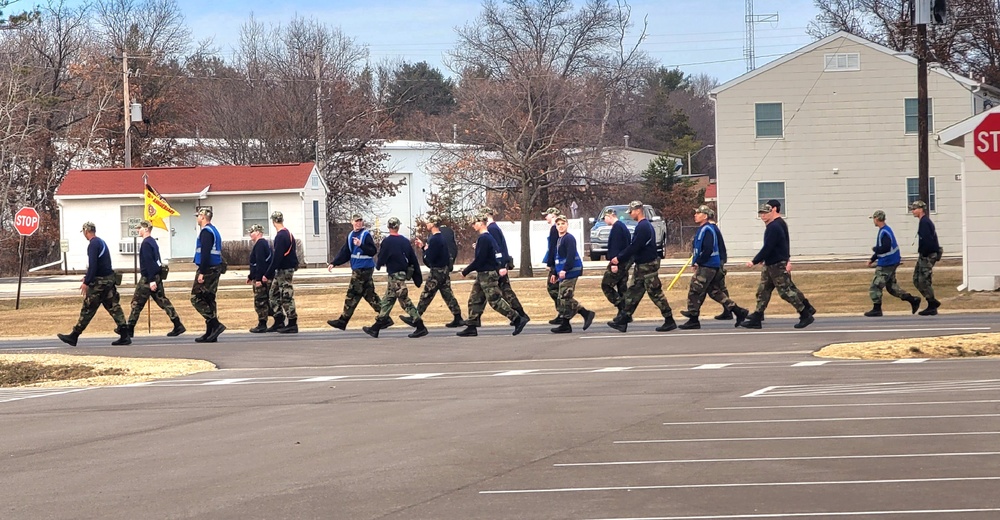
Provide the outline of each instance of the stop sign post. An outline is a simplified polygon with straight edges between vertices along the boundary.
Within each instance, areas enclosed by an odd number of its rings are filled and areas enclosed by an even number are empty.
[[[973,133],[975,155],[988,167],[992,170],[1000,170],[1000,113],[991,113],[984,118],[976,128]]]
[[[39,229],[39,216],[36,210],[31,207],[24,207],[15,213],[13,221],[14,226],[21,236],[20,245],[20,263],[15,310],[19,310],[19,304],[24,267],[25,245],[25,237],[33,235]]]

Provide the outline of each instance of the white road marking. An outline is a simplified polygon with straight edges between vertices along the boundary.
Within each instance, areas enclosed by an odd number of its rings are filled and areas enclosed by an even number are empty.
[[[536,370],[511,370],[507,371],[494,374],[494,376],[513,376],[529,374],[538,371]]]
[[[321,376],[301,380],[298,382],[325,382],[343,379],[350,376]]]
[[[885,459],[910,458],[960,457],[979,456],[991,456],[1000,455],[1000,452],[946,452],[944,453],[891,454],[863,455],[817,456],[769,457],[734,458],[654,460],[632,461],[582,462],[578,463],[561,463],[553,464],[553,467],[584,467],[677,464],[752,462],[823,460]]]
[[[714,332],[688,333],[682,336],[690,339],[690,335],[707,336],[727,336],[753,334],[758,335],[812,334],[846,333],[855,334],[864,334],[910,332],[936,332],[969,331],[990,331],[992,327],[933,327],[930,328],[869,329],[843,329],[807,330],[757,331]],[[627,334],[629,338],[656,338],[683,337],[680,335],[668,335],[660,333],[658,334]],[[598,336],[584,335],[578,338],[584,340],[596,340],[619,339],[623,338],[622,334],[616,335],[602,335]]]
[[[677,516],[613,518],[595,519],[591,520],[731,520],[781,518],[833,517],[904,515],[927,515],[960,514],[994,512],[999,512],[1000,508],[980,508],[978,509],[947,509],[925,510],[900,510],[866,511],[814,512],[788,513],[767,513],[753,514],[719,515]]]
[[[909,364],[922,363],[928,360],[925,358],[906,358],[893,361],[893,363],[898,364]]]
[[[716,363],[714,364],[704,364],[697,366],[691,368],[693,369],[719,369],[727,367],[733,365],[730,363]]]
[[[706,407],[705,410],[740,410],[744,409],[749,410],[776,409],[813,408],[857,407],[903,406],[947,405],[972,404],[981,404],[1000,403],[1000,400],[967,400],[965,401],[925,401],[903,402],[875,403],[849,403],[827,404],[791,405],[753,406],[713,407]]]
[[[779,388],[778,386],[769,386],[750,393],[740,397],[755,397],[766,393],[774,389]]]
[[[672,439],[651,439],[645,440],[613,441],[613,444],[639,444],[672,443],[715,442],[736,442],[804,440],[837,439],[891,438],[906,437],[920,437],[982,435],[1000,435],[1000,431],[984,431],[982,432],[947,432],[925,433],[878,434],[835,435],[823,436],[790,436],[768,437],[750,437],[716,438]]]
[[[618,372],[630,370],[634,367],[607,367],[600,369],[591,371],[595,373],[610,372]]]
[[[830,362],[828,361],[806,361],[793,364],[792,367],[806,367],[821,366]]]
[[[960,392],[990,390],[1000,389],[1000,380],[996,379],[982,380],[909,381],[866,383],[815,385],[804,385],[772,386],[747,394],[741,397],[786,397],[790,396],[799,397],[809,396],[897,394],[926,392]]]
[[[63,388],[55,389],[33,388],[8,388],[0,389],[0,403],[7,402],[11,402],[34,398],[74,393],[94,389],[90,387],[76,388],[69,389]]]
[[[866,417],[832,418],[786,419],[748,420],[714,421],[668,422],[662,424],[667,426],[690,425],[736,424],[769,423],[825,422],[853,421],[900,420],[927,419],[999,417],[1000,414],[967,414],[965,415],[939,415],[917,416]]]
[[[955,477],[911,479],[848,480],[842,481],[810,481],[727,483],[703,484],[652,485],[640,486],[619,486],[564,488],[522,489],[508,490],[492,490],[480,491],[479,494],[530,494],[576,492],[611,491],[625,491],[679,489],[730,488],[753,487],[817,486],[854,485],[879,484],[905,484],[939,482],[1000,481],[1000,476],[989,476],[987,477]]]
[[[202,384],[206,386],[215,385],[224,385],[233,384],[250,380],[252,378],[231,378],[229,379],[224,379],[211,381],[203,383]]]
[[[401,380],[415,380],[431,378],[443,375],[443,373],[421,373],[419,374],[414,374],[406,376],[395,378]]]

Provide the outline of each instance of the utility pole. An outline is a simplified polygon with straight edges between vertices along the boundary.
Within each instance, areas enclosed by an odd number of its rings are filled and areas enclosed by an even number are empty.
[[[917,28],[917,84],[918,134],[918,170],[919,200],[929,203],[929,120],[927,53],[927,23],[918,23]]]
[[[131,168],[132,164],[131,151],[131,142],[129,134],[131,125],[129,80],[128,59],[127,52],[123,51],[122,59],[123,73],[123,111],[124,133],[124,164],[125,168]]]
[[[318,49],[314,59],[314,71],[316,82],[316,101],[317,105],[316,110],[317,135],[316,148],[316,167],[321,174],[325,171],[326,157],[326,146],[325,127],[323,119],[323,107],[322,74],[323,56],[321,51]]]

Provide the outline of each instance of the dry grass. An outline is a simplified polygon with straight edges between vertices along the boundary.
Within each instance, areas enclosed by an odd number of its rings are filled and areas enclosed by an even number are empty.
[[[0,354],[0,363],[8,363],[14,365],[26,362],[33,362],[49,368],[50,379],[22,386],[39,387],[81,387],[121,385],[182,376],[194,373],[215,370],[216,366],[208,361],[183,359],[133,358],[123,358],[99,356],[78,356],[59,354],[32,354]],[[66,371],[59,367],[74,367],[74,370]]]
[[[849,359],[883,359],[971,357],[1000,356],[1000,334],[992,333],[975,334],[924,338],[913,338],[872,342],[835,344],[826,347],[815,353],[819,357]]]

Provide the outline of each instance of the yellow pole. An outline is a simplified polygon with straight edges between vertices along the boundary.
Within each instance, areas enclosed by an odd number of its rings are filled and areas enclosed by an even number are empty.
[[[691,256],[678,272],[668,286],[668,291],[672,289],[672,288],[679,279],[687,267],[691,265],[694,256]]]

